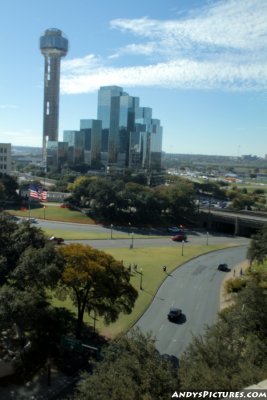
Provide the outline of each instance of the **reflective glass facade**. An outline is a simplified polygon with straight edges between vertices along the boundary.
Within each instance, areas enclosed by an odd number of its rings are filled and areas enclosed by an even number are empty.
[[[102,120],[102,151],[107,151],[107,161],[108,165],[115,165],[119,167],[143,168],[148,169],[152,167],[151,161],[157,159],[157,163],[153,161],[153,168],[160,169],[162,134],[162,128],[159,120],[152,120],[152,109],[148,107],[139,107],[139,97],[133,97],[123,91],[123,88],[116,86],[101,87],[98,93],[98,119]],[[152,153],[157,153],[157,157],[152,157]]]
[[[96,166],[100,165],[101,161],[101,149],[102,127],[102,121],[98,120],[90,119],[84,119],[80,121],[80,130],[84,135],[85,162],[91,166]]]

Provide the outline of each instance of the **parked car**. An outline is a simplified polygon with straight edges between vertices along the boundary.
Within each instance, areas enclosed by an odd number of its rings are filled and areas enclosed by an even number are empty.
[[[172,237],[172,240],[175,241],[181,242],[186,240],[187,238],[187,237],[184,233],[180,233]]]
[[[64,239],[59,237],[51,236],[49,240],[54,242],[59,245],[59,244],[63,244],[64,243]]]
[[[221,271],[227,272],[230,271],[230,270],[227,264],[226,263],[222,263],[218,265],[218,270]]]
[[[174,322],[180,319],[180,318],[182,314],[182,310],[178,308],[174,307],[171,307],[168,314],[168,318],[170,321],[174,321]]]

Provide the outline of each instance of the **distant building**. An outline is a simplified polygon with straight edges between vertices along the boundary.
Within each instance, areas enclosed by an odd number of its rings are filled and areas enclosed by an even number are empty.
[[[2,173],[10,175],[11,173],[11,144],[9,143],[0,143],[0,173]]]
[[[90,119],[81,119],[80,122],[80,130],[84,135],[84,162],[90,166],[96,167],[101,165],[101,151],[102,129],[102,121],[98,120]]]
[[[107,86],[99,88],[98,98],[97,119],[80,119],[80,130],[65,130],[63,133],[63,143],[56,140],[47,140],[46,145],[46,158],[48,167],[55,166],[86,164],[91,168],[98,169],[104,166],[108,172],[114,171],[121,172],[127,168],[138,170],[145,170],[148,172],[161,170],[162,140],[162,127],[159,119],[152,118],[152,109],[148,107],[139,107],[139,97],[132,97],[120,87],[116,86]]]
[[[84,132],[79,131],[67,130],[63,132],[63,141],[68,143],[68,164],[72,165],[79,164],[83,164],[84,162],[85,137]]]
[[[123,91],[123,88],[116,86],[104,86],[99,89],[98,98],[97,118],[102,121],[102,155],[102,161],[105,160],[107,165],[111,167],[123,168],[128,167],[136,169],[161,169],[162,136],[162,128],[159,120],[152,118],[152,109],[147,107],[139,107],[139,97],[133,97]]]
[[[68,164],[68,144],[67,142],[47,141],[46,158],[48,167],[61,167]]]
[[[68,48],[68,41],[60,30],[52,28],[45,31],[43,36],[40,39],[40,49],[45,58],[44,71],[44,94],[43,117],[43,161],[46,161],[46,145],[47,141],[58,141],[58,131],[59,109],[60,72],[60,66],[61,58],[67,54]]]

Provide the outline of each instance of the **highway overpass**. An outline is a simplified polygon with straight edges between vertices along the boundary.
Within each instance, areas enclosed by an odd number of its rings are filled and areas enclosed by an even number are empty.
[[[262,226],[267,224],[267,213],[256,213],[247,211],[241,212],[234,212],[223,210],[208,209],[210,210],[201,210],[199,214],[199,220],[201,227],[207,229],[207,231],[218,231],[227,233],[239,236],[245,236],[249,237],[257,232]]]

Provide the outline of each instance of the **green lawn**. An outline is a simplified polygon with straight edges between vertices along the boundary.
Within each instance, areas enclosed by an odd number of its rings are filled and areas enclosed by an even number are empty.
[[[114,323],[106,327],[101,319],[97,322],[96,327],[101,334],[109,338],[114,338],[134,324],[146,309],[153,299],[160,285],[167,276],[162,269],[163,264],[167,266],[167,272],[169,273],[182,264],[192,258],[210,251],[218,250],[232,245],[230,242],[229,245],[208,246],[192,245],[184,246],[184,256],[181,255],[180,247],[161,247],[130,249],[106,249],[105,252],[111,254],[118,260],[122,260],[127,268],[129,264],[138,264],[137,272],[132,272],[131,281],[133,285],[139,292],[139,296],[136,302],[134,309],[130,315],[121,315],[119,319]],[[76,312],[69,300],[63,303],[54,298],[52,303],[56,306],[64,306]],[[86,315],[85,322],[93,325],[92,318]],[[143,290],[140,290],[141,277],[140,272],[140,268],[142,268],[142,282]]]
[[[139,265],[137,271],[132,273],[131,281],[133,285],[139,292],[139,296],[136,302],[134,309],[130,315],[121,315],[117,322],[106,327],[100,318],[96,327],[106,337],[113,338],[129,328],[141,316],[153,299],[160,285],[167,276],[162,270],[162,266],[166,265],[169,273],[182,264],[192,258],[207,252],[224,248],[234,245],[230,243],[227,245],[216,246],[196,245],[185,244],[183,254],[181,254],[181,246],[173,247],[158,247],[131,249],[127,248],[119,249],[106,249],[105,251],[109,253],[119,260],[123,260],[125,266],[127,267],[130,263]],[[10,214],[20,216],[27,218],[29,217],[66,222],[75,222],[89,224],[94,224],[94,221],[80,212],[71,210],[54,205],[47,204],[46,208],[40,207],[29,210],[11,209],[7,210]],[[73,230],[68,232],[59,229],[55,230],[46,229],[45,231],[48,236],[52,235],[62,237],[66,240],[97,239],[110,239],[110,231],[109,234],[93,232],[80,232]],[[53,304],[56,306],[65,307],[75,312],[70,300],[62,302],[53,297]],[[118,233],[114,230],[112,234],[113,238],[130,238],[128,234]],[[142,268],[142,282],[143,290],[140,290],[140,268]],[[85,322],[92,325],[92,318],[86,315]],[[154,237],[150,236],[135,235],[135,237]]]
[[[45,204],[45,208],[41,205],[35,208],[34,209],[33,204],[30,209],[26,208],[25,207],[24,211],[18,208],[19,209],[7,209],[6,211],[13,215],[27,218],[29,217],[41,219],[51,220],[65,222],[72,222],[90,224],[94,224],[94,221],[89,217],[85,215],[78,211],[67,209],[69,208],[61,208],[60,205],[53,205]]]

